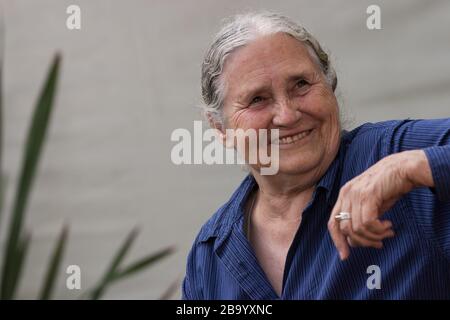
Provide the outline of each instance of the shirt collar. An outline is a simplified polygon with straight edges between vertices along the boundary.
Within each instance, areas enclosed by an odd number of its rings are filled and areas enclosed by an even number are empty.
[[[335,158],[325,173],[319,181],[316,186],[316,190],[320,189],[324,189],[326,193],[326,199],[328,203],[331,198],[330,198],[333,193],[335,189],[335,184],[339,179],[340,174],[342,170],[340,170],[342,161],[342,156],[343,150],[342,143],[339,148],[338,152]]]

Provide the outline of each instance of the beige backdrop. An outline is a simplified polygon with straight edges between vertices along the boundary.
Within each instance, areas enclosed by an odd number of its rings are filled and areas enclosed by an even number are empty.
[[[267,9],[283,13],[303,23],[330,51],[337,68],[342,103],[352,127],[363,122],[397,118],[433,118],[450,116],[450,1],[440,1],[298,1],[199,1],[19,0],[2,1],[1,8],[6,27],[4,89],[5,152],[4,169],[8,177],[6,210],[10,206],[30,114],[52,55],[58,50],[63,54],[62,76],[56,107],[28,212],[26,224],[32,232],[33,241],[20,289],[20,298],[34,298],[42,281],[44,269],[56,236],[64,222],[70,225],[69,247],[63,265],[78,264],[82,271],[82,290],[90,287],[99,277],[129,230],[138,224],[141,232],[128,261],[168,245],[177,245],[177,253],[153,268],[111,287],[105,298],[153,299],[158,297],[174,279],[184,274],[186,255],[200,226],[230,195],[244,175],[238,166],[174,166],[170,160],[170,134],[176,128],[193,129],[193,120],[201,118],[196,107],[200,100],[199,77],[203,54],[222,18],[244,10]],[[381,6],[382,30],[371,31],[366,28],[366,7],[375,3]],[[81,6],[81,31],[71,31],[66,28],[66,9],[71,3]],[[61,270],[56,297],[72,299],[81,293],[65,289],[65,272]],[[2,249],[7,221],[3,218],[1,224]]]

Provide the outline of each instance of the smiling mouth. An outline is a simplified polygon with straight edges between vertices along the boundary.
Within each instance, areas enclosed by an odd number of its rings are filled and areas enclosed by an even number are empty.
[[[280,138],[276,141],[273,141],[272,143],[281,145],[285,145],[294,144],[294,143],[303,139],[310,135],[310,133],[314,130],[312,129],[304,131],[303,131],[297,134],[285,137]]]

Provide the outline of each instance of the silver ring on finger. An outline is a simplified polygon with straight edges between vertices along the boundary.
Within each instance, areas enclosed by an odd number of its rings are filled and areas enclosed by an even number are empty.
[[[351,218],[351,216],[349,212],[341,212],[337,215],[335,215],[335,219],[338,221],[350,220]]]

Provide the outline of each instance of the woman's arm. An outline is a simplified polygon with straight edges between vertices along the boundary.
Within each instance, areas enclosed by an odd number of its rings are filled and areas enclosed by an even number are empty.
[[[336,203],[333,209],[328,225],[330,233],[342,259],[346,259],[349,255],[349,245],[381,248],[383,239],[394,236],[391,222],[387,220],[381,221],[379,218],[394,205],[396,201],[416,187],[431,187],[440,201],[450,201],[450,119],[439,120],[419,121],[410,123],[410,127],[402,128],[394,130],[394,136],[391,140],[392,145],[400,152],[387,156],[358,176],[346,183],[341,189]],[[335,216],[342,212],[348,212],[352,215],[350,220],[337,221]],[[412,149],[405,152],[401,149]],[[395,139],[395,133],[399,137]],[[417,150],[413,150],[416,145]],[[418,148],[428,146],[422,149]]]

